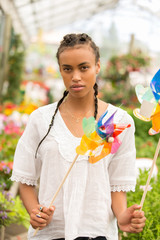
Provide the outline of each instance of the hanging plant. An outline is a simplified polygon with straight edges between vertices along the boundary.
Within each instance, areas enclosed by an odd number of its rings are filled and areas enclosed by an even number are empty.
[[[12,33],[11,42],[9,53],[9,57],[8,61],[9,65],[8,75],[7,84],[8,86],[6,95],[4,97],[5,100],[10,100],[14,102],[17,102],[17,98],[20,90],[20,85],[22,80],[22,76],[24,64],[25,50],[23,43],[21,39],[21,36],[16,34]]]

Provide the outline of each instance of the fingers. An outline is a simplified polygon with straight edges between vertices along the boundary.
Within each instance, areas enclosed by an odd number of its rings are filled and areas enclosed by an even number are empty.
[[[40,227],[38,228],[43,229],[47,224],[47,220],[43,218],[35,216],[37,215],[35,214],[38,214],[37,210],[33,209],[31,214],[30,215],[30,222],[33,228],[35,228]]]
[[[55,207],[53,206],[49,208],[45,207],[43,207],[43,213],[49,216],[54,213]]]
[[[132,214],[136,211],[134,210],[140,210],[142,208],[140,207],[142,206],[135,204],[130,207],[128,209],[131,215]]]
[[[44,207],[40,205],[37,205],[37,208],[34,208],[31,213],[30,216],[30,222],[33,228],[35,228],[39,227],[40,230],[44,228],[46,226],[51,222],[52,218],[55,208],[56,207],[49,207],[51,208]]]
[[[142,211],[134,211],[133,216],[132,214],[133,218],[138,219],[139,218],[143,218],[144,216],[144,212]]]
[[[144,216],[144,212],[142,211],[134,211],[133,216],[133,218],[131,220],[131,230],[133,233],[137,233],[142,232],[145,225],[146,217]]]

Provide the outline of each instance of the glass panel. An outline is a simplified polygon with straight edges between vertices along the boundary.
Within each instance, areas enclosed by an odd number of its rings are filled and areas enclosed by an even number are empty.
[[[140,0],[136,2],[138,3],[137,4],[143,7],[144,8],[146,8],[151,11],[156,12],[160,10],[160,2],[157,0],[152,0],[148,1],[144,0]]]
[[[23,5],[30,4],[30,0],[14,0],[15,5],[18,7],[25,6]]]
[[[144,41],[149,37],[149,32],[152,28],[152,33],[158,31],[160,23],[159,22],[158,11],[160,11],[160,0],[121,0],[119,1],[111,0],[57,0],[59,1],[53,0],[12,0],[18,8],[17,9],[27,31],[31,34],[35,34],[38,28],[42,28],[44,32],[48,29],[54,29],[59,27],[66,26],[71,29],[71,25],[76,28],[79,29],[83,27],[84,31],[87,29],[87,31],[94,30],[100,21],[99,29],[102,28],[108,31],[108,26],[110,25],[111,21],[115,21],[118,27],[118,34],[124,37],[129,39],[131,32],[135,33],[137,38]],[[138,27],[144,29],[145,33],[144,34],[145,37],[142,36],[142,30],[138,35]],[[135,24],[136,20],[140,21],[139,22],[139,26]],[[148,22],[154,23],[154,28],[150,27],[151,23]],[[111,7],[116,6],[113,8]]]

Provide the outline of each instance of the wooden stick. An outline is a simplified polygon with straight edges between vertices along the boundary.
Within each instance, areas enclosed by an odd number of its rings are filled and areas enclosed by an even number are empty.
[[[159,137],[159,142],[158,142],[154,157],[151,168],[150,173],[148,177],[144,192],[142,197],[140,205],[142,210],[143,204],[146,196],[147,190],[148,192],[148,187],[151,179],[154,167],[154,166],[156,163],[157,158],[159,153],[160,147],[160,139]]]
[[[54,195],[52,200],[49,206],[50,208],[52,206],[54,201],[58,194],[63,185],[71,170],[79,155],[80,154],[77,154],[69,168],[67,172],[59,186],[55,194]],[[35,231],[33,236],[37,236],[36,235],[39,230],[39,226]]]

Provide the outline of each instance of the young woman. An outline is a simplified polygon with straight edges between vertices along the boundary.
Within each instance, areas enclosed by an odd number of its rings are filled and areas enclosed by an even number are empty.
[[[14,165],[12,180],[20,181],[20,192],[22,200],[30,216],[30,220],[29,239],[41,239],[45,240],[58,239],[64,239],[68,240],[79,239],[97,239],[118,240],[117,222],[121,231],[137,233],[142,232],[146,219],[143,211],[136,211],[141,209],[137,204],[127,208],[126,191],[134,190],[136,181],[135,176],[135,156],[134,123],[131,117],[123,110],[98,99],[98,87],[96,81],[96,76],[100,70],[100,62],[99,49],[87,34],[68,34],[63,39],[58,49],[57,56],[60,70],[66,89],[62,98],[60,101],[39,108],[32,113],[26,128],[22,136],[19,141],[15,154]],[[111,115],[117,109],[114,120],[117,122],[131,124],[131,127],[127,129],[120,135],[121,145],[115,154],[111,154],[94,164],[89,164],[87,156],[80,155],[56,199],[53,207],[48,208],[55,192],[76,155],[75,149],[79,144],[83,135],[82,122],[83,118],[93,116],[98,120],[103,113],[108,110],[107,116]],[[40,179],[38,197],[35,188],[38,179]],[[38,226],[40,230],[33,238],[34,231]]]

